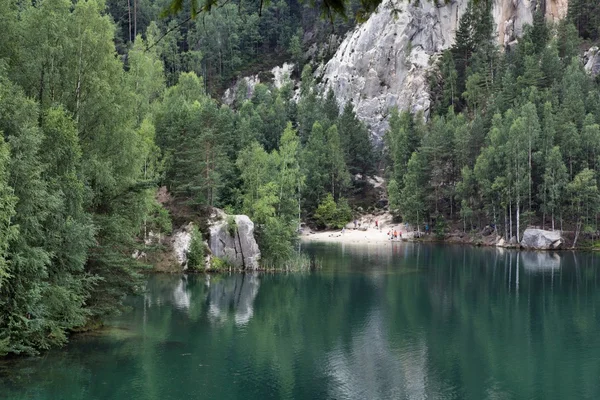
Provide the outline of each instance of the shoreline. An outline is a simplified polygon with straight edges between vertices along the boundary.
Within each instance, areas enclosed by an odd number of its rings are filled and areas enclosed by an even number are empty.
[[[508,244],[497,246],[497,237],[493,233],[487,236],[479,235],[473,236],[468,234],[458,233],[448,234],[442,239],[437,238],[434,234],[426,235],[416,238],[413,237],[414,232],[403,232],[403,239],[398,239],[390,240],[387,234],[390,228],[380,231],[374,228],[367,228],[366,230],[354,229],[346,229],[344,233],[339,230],[332,230],[303,233],[299,234],[299,241],[306,243],[328,243],[351,244],[375,244],[384,245],[403,242],[414,243],[431,243],[474,246],[475,247],[493,247],[501,249],[541,252],[587,251],[599,251],[600,249],[578,246],[574,248],[568,247],[556,249],[526,249],[517,244]]]

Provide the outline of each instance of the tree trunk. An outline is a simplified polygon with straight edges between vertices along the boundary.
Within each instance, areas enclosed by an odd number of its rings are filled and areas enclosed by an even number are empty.
[[[555,221],[554,212],[552,212],[552,229],[554,232],[555,228]]]
[[[545,230],[545,220],[546,214],[547,213],[543,212],[542,225],[542,229]]]
[[[128,0],[128,34],[129,42],[133,41],[132,40],[132,31],[131,12],[131,0]]]
[[[78,76],[75,95],[76,95],[76,108],[75,113],[77,125],[79,125],[80,113],[79,111],[80,107],[81,93],[81,89],[83,62],[83,36],[81,30],[79,30],[80,40],[79,52],[78,69]]]
[[[531,212],[532,208],[532,150],[531,137],[529,141],[528,158],[528,165],[529,169],[528,174],[528,179],[529,199],[529,212]]]
[[[518,199],[517,198],[516,209],[516,232],[517,242],[520,243],[520,203]]]
[[[574,240],[572,247],[574,249],[576,246],[577,241],[579,236],[582,224],[581,220],[578,220],[576,227],[576,232]]]
[[[504,227],[505,239],[509,238],[508,237],[508,227],[507,214],[507,210],[505,206],[504,211]]]
[[[510,232],[510,236],[509,241],[513,236],[513,230],[512,213],[512,201],[510,201],[509,204],[509,222]]]
[[[137,36],[137,0],[133,0],[134,2],[134,33],[133,38],[135,41],[135,37]]]

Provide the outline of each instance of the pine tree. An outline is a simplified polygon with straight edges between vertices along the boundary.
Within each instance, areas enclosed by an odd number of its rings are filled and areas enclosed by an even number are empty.
[[[413,152],[407,166],[407,171],[404,180],[403,188],[401,192],[400,200],[401,212],[403,220],[415,226],[420,230],[420,225],[425,216],[425,206],[424,189],[425,185],[423,172],[424,168],[422,157],[418,152]]]
[[[563,162],[559,146],[554,146],[549,152],[546,158],[545,170],[543,176],[543,181],[541,190],[543,195],[542,202],[542,209],[545,214],[551,215],[551,222],[552,230],[555,230],[555,215],[559,214],[562,218],[561,208],[564,197],[564,190],[568,180],[567,168]]]

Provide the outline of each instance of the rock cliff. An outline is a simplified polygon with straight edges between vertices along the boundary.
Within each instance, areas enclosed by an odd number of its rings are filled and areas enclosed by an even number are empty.
[[[214,219],[210,227],[210,234],[209,247],[213,256],[225,259],[237,268],[255,270],[259,268],[259,262],[261,255],[260,251],[254,236],[254,224],[248,216],[242,215],[231,216],[236,225],[232,226],[228,225],[233,222],[222,213],[221,218]]]
[[[349,32],[333,57],[322,69],[322,81],[326,88],[333,88],[341,107],[348,101],[352,101],[358,116],[371,127],[375,140],[380,141],[388,126],[387,119],[391,106],[414,112],[421,111],[428,117],[430,102],[429,90],[426,77],[435,60],[435,56],[452,45],[460,19],[467,7],[468,0],[451,0],[446,4],[442,1],[422,1],[417,4],[410,4],[403,0],[384,0],[377,10],[366,22]],[[564,17],[567,11],[568,0],[493,0],[493,13],[499,45],[509,45],[522,34],[524,25],[532,22],[536,7],[543,7],[547,20],[554,21]]]

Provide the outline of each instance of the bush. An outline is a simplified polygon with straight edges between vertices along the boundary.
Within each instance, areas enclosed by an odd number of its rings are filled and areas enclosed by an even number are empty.
[[[205,267],[205,246],[202,235],[197,227],[193,226],[192,228],[190,249],[189,249],[187,254],[188,262],[188,268],[195,271],[203,270]]]
[[[436,219],[436,222],[434,232],[437,240],[443,240],[446,236],[446,235],[449,231],[449,227],[447,222],[445,218],[441,215]]]
[[[211,262],[210,267],[211,271],[222,271],[230,269],[232,266],[227,260],[219,257],[214,256],[211,258]]]
[[[336,203],[331,194],[328,194],[324,200],[319,205],[314,215],[315,221],[321,226],[329,228],[342,229],[352,218],[352,211],[346,199],[342,198]]]
[[[235,216],[231,215],[228,215],[226,221],[227,226],[227,230],[231,237],[234,237],[237,232],[237,225],[236,221]]]

